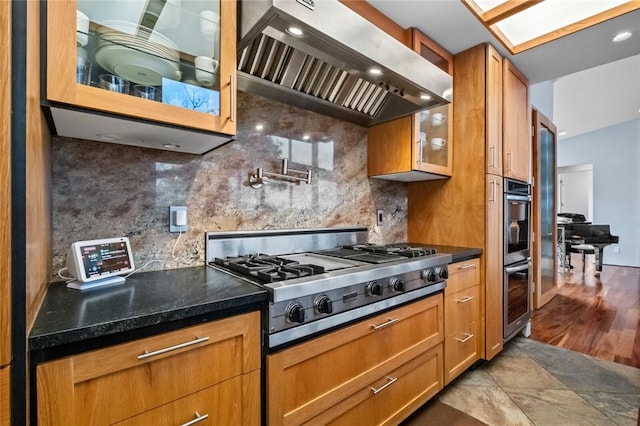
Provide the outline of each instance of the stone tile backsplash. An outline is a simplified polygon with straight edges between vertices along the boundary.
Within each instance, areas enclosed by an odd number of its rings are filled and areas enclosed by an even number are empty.
[[[53,276],[64,264],[69,246],[74,241],[127,235],[131,240],[137,268],[155,259],[145,270],[170,269],[204,264],[204,233],[211,231],[311,228],[350,226],[367,226],[370,230],[370,241],[380,243],[407,241],[407,184],[367,178],[367,129],[362,127],[256,96],[240,92],[238,106],[237,140],[201,156],[59,137],[52,141],[52,166]],[[291,169],[312,171],[312,184],[274,181],[255,189],[248,185],[249,176],[258,166],[269,172],[280,172],[281,163],[276,157],[288,158]],[[168,233],[169,208],[172,204],[188,206],[188,231],[181,235]],[[381,226],[376,226],[376,209],[384,209],[386,219]]]

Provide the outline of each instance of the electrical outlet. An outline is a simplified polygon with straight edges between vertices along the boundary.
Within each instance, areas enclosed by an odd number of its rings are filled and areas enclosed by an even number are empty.
[[[170,206],[169,217],[170,233],[179,232],[186,232],[188,229],[187,210],[187,206]]]
[[[376,224],[377,226],[381,226],[383,223],[383,217],[384,211],[381,209],[380,209],[376,211]]]
[[[615,253],[619,253],[620,251],[620,249],[618,245],[614,245],[613,248],[613,252]]]

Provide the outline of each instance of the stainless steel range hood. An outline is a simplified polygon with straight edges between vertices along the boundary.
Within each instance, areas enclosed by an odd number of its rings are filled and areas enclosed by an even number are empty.
[[[365,126],[369,126],[451,102],[452,77],[337,0],[242,0],[240,4],[238,83],[239,89]],[[302,35],[294,35],[291,26],[302,30]],[[374,75],[369,71],[376,67],[382,74]]]

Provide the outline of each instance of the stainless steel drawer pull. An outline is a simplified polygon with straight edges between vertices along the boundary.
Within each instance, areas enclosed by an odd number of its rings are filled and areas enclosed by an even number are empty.
[[[140,360],[172,351],[203,342],[208,341],[210,337],[196,337],[194,340],[165,348],[149,352],[145,350],[143,354],[139,355],[138,358]]]
[[[469,265],[459,266],[458,269],[460,270],[464,270],[468,269],[475,268],[475,264],[467,264]]]
[[[460,343],[464,343],[468,341],[470,339],[474,337],[474,334],[470,334],[464,333],[466,337],[463,339],[456,338]]]
[[[197,412],[195,412],[196,419],[195,417],[195,419],[181,425],[182,426],[188,426],[193,425],[202,421],[203,421],[209,417],[208,414],[201,415]]]
[[[388,382],[384,384],[384,385],[377,389],[372,387],[370,388],[372,391],[374,395],[380,392],[397,381],[398,380],[397,376],[396,378],[392,378],[388,376],[387,377]]]
[[[472,296],[467,296],[462,299],[456,299],[457,302],[461,304],[464,303],[468,302],[474,299],[474,297]]]
[[[387,321],[381,324],[377,325],[371,325],[371,328],[374,330],[378,330],[386,327],[391,325],[399,320],[399,318],[389,318]]]

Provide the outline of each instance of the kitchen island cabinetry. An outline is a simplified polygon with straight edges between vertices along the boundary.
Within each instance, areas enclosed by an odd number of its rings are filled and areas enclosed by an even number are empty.
[[[445,358],[444,375],[445,385],[449,383],[481,357],[481,339],[479,334],[480,320],[480,265],[479,258],[467,261],[460,262],[449,265],[449,276],[445,293]]]
[[[354,425],[367,418],[367,424],[397,424],[443,388],[443,295],[437,294],[359,322],[355,324],[267,356],[267,400],[269,425],[330,424]]]
[[[201,154],[231,139],[236,131],[236,73],[236,2],[213,0],[207,2],[131,1],[116,9],[109,1],[66,0],[46,2],[46,89],[43,97],[47,100],[58,135]],[[173,140],[161,140],[163,131],[170,134]]]
[[[260,320],[258,312],[252,312],[108,347],[42,363],[36,367],[38,425],[78,425],[82,424],[163,425],[183,424],[201,419],[212,425],[260,425]]]
[[[447,104],[371,127],[368,134],[368,176],[378,178],[408,182],[448,178],[452,173],[452,148],[453,124],[451,119],[453,111],[452,104]],[[449,53],[416,29],[412,28],[407,31],[406,39],[410,40],[410,46],[419,54],[449,74],[453,74],[453,58]]]

